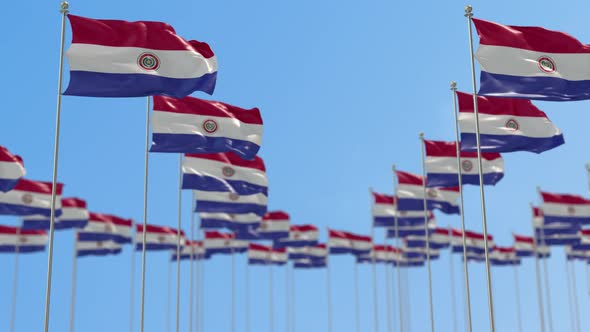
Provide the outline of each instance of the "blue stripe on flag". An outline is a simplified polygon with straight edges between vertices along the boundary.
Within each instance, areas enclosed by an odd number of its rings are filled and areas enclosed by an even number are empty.
[[[152,145],[149,152],[196,153],[217,153],[231,151],[235,153],[244,159],[249,160],[253,159],[261,147],[253,142],[223,137],[216,137],[204,136],[196,134],[175,134],[153,133],[152,138]]]

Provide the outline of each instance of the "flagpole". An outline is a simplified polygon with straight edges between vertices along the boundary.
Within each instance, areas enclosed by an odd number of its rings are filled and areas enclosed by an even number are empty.
[[[193,243],[191,243],[190,265],[189,280],[189,327],[188,331],[193,332],[193,313],[194,309],[193,304],[194,285],[193,274],[193,270],[195,265],[194,260],[196,259],[195,254],[195,247]],[[194,195],[195,197],[194,191],[191,191],[190,229],[190,240],[195,242],[195,235],[194,233],[195,227],[194,208],[195,202]]]
[[[75,303],[76,299],[77,269],[77,249],[76,244],[77,246],[78,231],[76,231],[74,238],[74,248],[72,261],[72,278],[71,289],[70,312],[70,322],[69,326],[70,328],[70,332],[74,332],[75,328]]]
[[[289,264],[287,260],[287,262],[284,270],[285,272],[285,324],[286,324],[285,328],[285,332],[289,332],[290,324],[290,300],[289,283],[290,285],[289,276]]]
[[[205,318],[205,305],[204,307],[205,299],[205,264],[206,260],[204,258],[200,265],[200,306],[199,304],[200,310],[200,331],[205,331],[204,316]],[[204,239],[204,234],[201,233],[201,238]]]
[[[514,274],[516,302],[517,309],[518,327],[518,331],[521,332],[523,331],[522,326],[521,304],[520,295],[519,279],[517,266],[516,265],[512,268],[514,269]]]
[[[451,90],[453,95],[454,115],[455,122],[456,144],[457,165],[460,202],[460,210],[462,237],[463,251],[465,294],[465,299],[467,312],[466,313],[468,325],[468,331],[472,332],[471,304],[470,296],[469,275],[467,253],[467,249],[465,229],[464,206],[464,201],[462,185],[462,168],[460,154],[460,142],[459,127],[457,103],[456,92],[457,88],[454,80],[451,84]]]
[[[246,305],[245,309],[246,323],[246,332],[250,332],[250,271],[249,264],[250,263],[246,262],[246,270],[245,277],[246,287],[245,291]]]
[[[133,220],[131,226],[131,231],[133,235],[131,238],[131,260],[130,283],[130,291],[129,314],[129,332],[133,332],[134,316],[134,298],[135,276],[135,251],[136,243],[135,238],[136,230],[135,223]]]
[[[273,268],[272,263],[269,267],[269,332],[274,332],[274,301],[273,282]]]
[[[571,271],[570,273],[572,280],[572,286],[573,301],[575,313],[576,330],[579,332],[581,331],[580,327],[579,310],[577,292],[577,283],[575,273],[575,266],[574,261],[570,261],[568,264]]]
[[[371,233],[372,249],[371,256],[372,263],[373,295],[373,304],[374,308],[373,312],[374,314],[374,332],[378,332],[379,330],[378,322],[379,324],[378,315],[378,301],[377,288],[376,265],[375,258],[376,258],[374,238],[374,223],[371,219]],[[370,187],[369,191],[371,196],[373,191]]]
[[[403,325],[403,311],[401,278],[400,267],[400,263],[403,256],[402,255],[400,246],[399,241],[399,235],[398,220],[397,213],[398,215],[397,204],[396,183],[395,179],[397,178],[396,173],[396,169],[395,165],[392,165],[392,169],[394,177],[393,185],[394,189],[394,193],[393,197],[394,203],[394,222],[395,244],[398,251],[399,249],[399,259],[396,265],[397,274],[398,298],[399,322],[399,328],[400,332],[404,332]]]
[[[566,257],[565,266],[565,270],[567,282],[568,300],[569,311],[570,321],[570,327],[572,332],[577,331],[575,327],[575,319],[574,317],[575,315],[572,303],[572,297],[571,292],[572,294],[571,286],[571,282],[570,278],[568,264],[567,259]]]
[[[467,19],[469,35],[470,54],[473,92],[476,137],[478,166],[481,203],[482,223],[484,242],[484,249],[486,269],[487,290],[488,298],[489,315],[490,325],[490,331],[495,332],[495,327],[492,286],[491,281],[491,273],[489,257],[489,247],[487,235],[487,225],[486,210],[485,195],[483,175],[482,157],[480,139],[479,120],[476,82],[474,58],[472,28],[472,6],[469,5],[465,7],[465,15]]]
[[[356,332],[360,332],[360,324],[359,293],[358,272],[358,264],[355,259],[354,268],[354,281],[355,285],[354,289],[355,295],[355,330]]]
[[[326,281],[327,297],[328,317],[327,315],[328,321],[328,332],[332,332],[332,307],[331,300],[332,296],[331,294],[330,271],[330,267],[329,260],[330,252],[329,233],[329,229],[327,229],[328,233],[328,240],[326,244],[327,249],[326,262]]]
[[[407,316],[406,315],[407,326],[407,330],[410,332],[412,331],[411,320],[411,300],[409,294],[410,281],[408,277],[409,272],[407,267],[405,270],[404,268],[405,293],[406,303],[407,309],[405,312]]]
[[[547,301],[548,320],[549,328],[549,332],[553,332],[552,308],[551,305],[551,298],[549,282],[549,276],[547,268],[547,263],[545,258],[542,262],[543,264],[543,269],[546,293]],[[545,239],[544,227],[542,227],[540,232],[541,238],[542,247],[545,248],[546,244]],[[533,234],[536,234],[535,226],[533,221]],[[540,189],[538,186],[537,191],[540,195]]]
[[[541,328],[541,332],[545,332],[545,325],[544,312],[541,279],[539,261],[539,254],[538,250],[537,241],[536,231],[534,223],[534,215],[531,219],[532,228],[533,232],[533,247],[535,259],[535,263],[536,277],[537,288],[539,309],[539,315]],[[533,205],[534,204],[530,203],[531,214],[533,210]]]
[[[145,131],[146,135],[145,140],[144,170],[144,180],[143,215],[142,249],[142,264],[140,310],[140,332],[144,332],[145,301],[145,288],[146,266],[146,252],[147,232],[147,219],[148,197],[148,176],[149,154],[149,143],[150,139],[149,135],[150,113],[150,99],[149,95],[146,99],[146,126]]]
[[[449,265],[450,270],[451,292],[451,304],[453,319],[453,331],[456,332],[458,331],[458,324],[456,308],[455,289],[454,263],[453,260],[452,249],[451,247],[449,257],[450,267]],[[449,236],[452,236],[452,230],[449,224]]]
[[[433,308],[432,289],[432,278],[430,258],[430,245],[428,223],[428,211],[426,195],[426,176],[424,154],[425,154],[424,147],[424,133],[421,132],[419,135],[421,142],[421,149],[422,171],[423,202],[424,218],[424,227],[426,243],[426,255],[427,261],[428,281],[429,299],[430,319],[430,323],[431,331],[434,332],[435,328]]]
[[[15,255],[13,277],[13,284],[11,306],[10,331],[11,332],[15,332],[16,308],[17,297],[18,277],[19,263],[20,241],[20,235],[21,227],[18,227],[16,231],[15,251]]]
[[[295,269],[293,265],[292,265],[290,270],[291,274],[291,290],[292,308],[291,306],[292,312],[292,332],[296,332],[296,300],[295,293],[296,295],[295,288]]]
[[[58,87],[56,111],[56,121],[54,146],[52,184],[49,237],[47,270],[46,283],[45,311],[44,316],[44,331],[48,332],[49,330],[50,307],[53,254],[55,219],[55,210],[57,183],[59,146],[60,130],[61,108],[63,73],[63,58],[65,38],[66,17],[69,12],[69,4],[66,0],[60,3],[60,12],[62,16],[60,46],[60,57],[58,81]]]
[[[231,332],[235,332],[235,260],[234,245],[232,241],[231,256]]]
[[[176,332],[180,332],[180,273],[181,261],[180,257],[181,253],[181,232],[182,210],[182,181],[183,173],[182,169],[183,159],[183,154],[179,154],[179,170],[178,193],[178,199],[177,222],[177,240],[176,253],[177,257],[176,276],[176,305],[175,320]]]
[[[389,253],[387,249],[387,235],[385,232],[384,239],[384,243],[386,250],[386,258],[384,264],[385,283],[386,287],[386,301],[387,315],[386,313],[387,321],[387,331],[392,332],[391,308],[390,285],[390,277],[388,260],[389,256],[388,257]]]

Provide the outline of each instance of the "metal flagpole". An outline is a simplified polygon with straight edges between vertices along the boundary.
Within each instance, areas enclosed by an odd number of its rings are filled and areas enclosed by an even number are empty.
[[[47,275],[46,280],[45,312],[44,314],[44,331],[48,332],[49,328],[50,307],[51,293],[51,282],[52,274],[53,252],[54,237],[55,221],[55,208],[57,184],[59,146],[60,130],[61,108],[63,73],[63,60],[65,33],[66,17],[69,12],[69,6],[68,2],[64,1],[60,3],[60,12],[62,16],[60,46],[60,56],[58,82],[58,87],[56,111],[56,127],[54,146],[52,184],[49,237]]]
[[[516,265],[513,267],[514,271],[515,290],[517,311],[518,331],[521,332],[523,331],[522,326],[521,306],[519,280],[517,267]]]
[[[292,332],[296,332],[296,300],[295,293],[296,295],[295,288],[295,270],[294,266],[292,266],[290,272],[291,270],[291,291],[292,307],[291,305],[292,313]]]
[[[450,267],[449,265],[450,270],[451,292],[451,305],[453,320],[453,331],[457,332],[458,330],[458,324],[456,308],[455,289],[454,263],[453,261],[452,248],[451,248],[449,257]],[[452,231],[452,230],[450,226],[449,227],[449,234],[451,237]]]
[[[74,238],[74,244],[72,268],[72,277],[71,290],[70,313],[70,320],[69,324],[70,332],[74,332],[75,328],[75,303],[76,299],[77,269],[77,249],[76,245],[77,245],[78,232],[76,230]]]
[[[589,264],[588,261],[585,265],[586,280],[587,284],[587,291],[590,295],[590,279],[589,268]]]
[[[181,233],[182,211],[182,181],[183,173],[182,169],[183,159],[183,154],[179,154],[179,171],[178,194],[178,200],[177,223],[177,243],[176,252],[177,258],[176,265],[176,310],[175,317],[176,321],[175,324],[176,328],[175,331],[178,332],[180,331],[180,273],[181,261],[180,257],[181,253]]]
[[[11,332],[15,331],[16,308],[17,296],[18,278],[19,262],[20,240],[20,232],[21,228],[19,226],[16,231],[15,251],[15,255],[13,277],[13,284],[11,306],[10,331]]]
[[[189,282],[189,327],[188,331],[191,332],[193,331],[193,299],[194,289],[193,270],[195,265],[194,260],[196,259],[195,254],[195,246],[191,245],[190,263]],[[191,191],[190,229],[190,240],[195,242],[195,233],[194,235],[195,226],[194,209],[195,201],[194,197],[195,195],[193,191]]]
[[[465,229],[464,206],[464,202],[462,184],[462,165],[460,155],[460,141],[459,128],[458,115],[456,91],[457,89],[456,82],[452,81],[450,86],[453,95],[454,115],[455,122],[456,144],[457,165],[460,202],[461,224],[463,252],[464,277],[465,291],[466,313],[468,325],[468,331],[471,332],[472,330],[471,307],[470,296],[469,275],[467,255],[467,249]]]
[[[273,273],[273,267],[271,264],[269,267],[269,330],[270,332],[274,332],[274,304]]]
[[[573,261],[569,262],[570,273],[572,280],[572,286],[573,301],[575,313],[576,330],[579,332],[581,331],[580,327],[581,327],[580,323],[579,310],[578,304],[577,289],[577,283],[575,273],[575,265]]]
[[[147,218],[148,196],[148,177],[149,155],[149,143],[150,139],[149,134],[150,112],[150,97],[146,97],[146,131],[145,144],[144,167],[144,181],[143,222],[142,245],[142,264],[140,308],[140,332],[144,332],[145,300],[145,285],[146,263],[146,252],[147,232]]]
[[[553,332],[552,310],[551,303],[551,297],[549,283],[549,274],[548,274],[546,258],[542,260],[543,265],[543,269],[545,285],[545,289],[547,301],[548,320],[549,328],[549,332]],[[541,241],[543,249],[546,245],[545,240],[545,236],[544,231],[541,231]],[[535,227],[533,223],[533,234],[536,234]],[[539,190],[539,188],[536,189]]]
[[[205,331],[204,317],[205,309],[204,303],[205,301],[205,264],[206,260],[204,258],[200,266],[200,306],[199,304],[200,311],[200,315],[199,319],[200,323],[200,331]],[[202,234],[201,238],[204,239],[204,234]]]
[[[406,304],[407,310],[405,311],[407,324],[406,323],[407,331],[410,332],[412,331],[411,320],[411,300],[409,294],[410,281],[408,277],[408,268],[404,269],[404,278],[405,286],[404,284]]]
[[[235,332],[235,259],[234,246],[232,242],[231,255],[231,332]]]
[[[354,267],[354,279],[355,285],[354,289],[355,295],[355,330],[356,332],[360,332],[360,319],[359,298],[359,294],[358,273],[358,264],[355,260]]]
[[[289,332],[290,326],[290,300],[289,283],[290,285],[289,276],[289,266],[288,261],[284,269],[285,275],[285,324],[286,324],[285,328],[285,332]]]
[[[484,249],[486,268],[487,291],[488,297],[490,327],[490,331],[494,332],[495,328],[493,298],[491,279],[491,273],[489,257],[489,248],[487,234],[487,227],[486,212],[485,195],[480,141],[479,119],[477,97],[477,93],[474,58],[472,28],[472,17],[473,15],[471,6],[465,6],[465,16],[467,19],[469,35],[470,55],[472,76],[473,96],[476,135],[477,153],[478,166],[481,203],[482,223],[484,242]]]
[[[392,332],[391,309],[390,285],[390,281],[389,264],[388,260],[389,256],[388,257],[389,253],[386,249],[386,258],[384,264],[385,283],[386,287],[386,304],[387,312],[386,310],[387,324],[387,330],[388,332]],[[385,232],[384,239],[384,245],[387,246],[387,235]]]
[[[172,276],[171,278],[172,272],[172,265],[170,262],[168,265],[167,291],[167,295],[166,316],[166,331],[170,332],[171,318],[170,310],[171,304],[171,282]]]
[[[570,320],[570,325],[571,331],[577,331],[575,327],[575,322],[574,324],[575,319],[575,315],[572,303],[572,297],[571,292],[572,294],[571,286],[571,282],[568,269],[568,264],[566,259],[565,265],[566,269],[565,270],[567,281],[568,301]]]
[[[429,298],[430,320],[431,331],[434,332],[435,328],[433,308],[432,291],[432,279],[430,259],[430,245],[428,225],[428,211],[426,195],[426,176],[424,154],[425,154],[424,147],[424,133],[420,133],[419,136],[421,143],[421,149],[422,171],[423,202],[424,216],[424,227],[426,243],[426,256],[427,260],[428,282]]]
[[[330,265],[329,261],[330,261],[329,257],[330,253],[329,234],[329,228],[328,230],[328,240],[326,244],[327,249],[326,262],[326,281],[327,297],[328,317],[327,315],[328,321],[328,332],[332,332],[332,307],[331,300],[332,296],[331,294],[330,271]]]
[[[135,249],[136,245],[135,236],[136,230],[135,223],[136,222],[132,221],[131,229],[132,233],[131,244],[131,252],[130,250],[131,258],[130,284],[130,291],[129,314],[129,332],[133,332],[134,316],[134,301],[135,279]]]
[[[246,332],[250,332],[250,271],[249,264],[250,263],[246,262],[246,266],[245,281],[246,282],[245,297],[246,303],[245,307],[246,325],[245,330],[246,328]]]
[[[542,291],[540,270],[539,261],[539,253],[537,243],[537,239],[535,227],[534,222],[534,218],[531,218],[531,221],[533,233],[533,247],[535,259],[535,263],[536,277],[537,288],[539,309],[539,316],[540,320],[541,332],[545,332],[545,325],[544,312]],[[533,210],[533,205],[531,202],[530,205],[531,213]]]
[[[392,165],[392,169],[394,177],[393,185],[394,189],[394,225],[395,245],[399,252],[399,259],[396,265],[397,275],[398,299],[399,321],[399,328],[400,332],[404,331],[403,326],[404,328],[403,321],[404,321],[403,316],[402,290],[400,268],[400,264],[402,256],[399,241],[399,237],[398,218],[397,216],[398,212],[397,208],[396,179],[397,178],[395,165]]]
[[[374,247],[375,246],[374,239],[374,223],[371,219],[371,232],[372,250],[371,252],[372,256],[371,258],[372,262],[373,294],[373,301],[374,311],[373,309],[374,317],[374,332],[378,332],[379,330],[378,322],[379,324],[378,315],[378,303],[377,286],[376,269],[376,265],[375,258],[376,260],[376,255]],[[371,195],[372,193],[372,189],[369,189]]]

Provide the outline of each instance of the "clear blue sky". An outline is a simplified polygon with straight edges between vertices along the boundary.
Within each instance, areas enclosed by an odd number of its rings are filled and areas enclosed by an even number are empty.
[[[157,20],[171,23],[183,37],[209,42],[219,59],[219,80],[214,98],[243,107],[260,107],[266,125],[261,154],[266,160],[270,185],[269,208],[288,210],[294,223],[310,223],[369,234],[370,228],[369,186],[381,192],[392,192],[391,163],[410,172],[420,172],[419,131],[424,131],[429,139],[451,140],[454,136],[450,80],[457,80],[460,91],[470,90],[467,27],[462,2],[366,1],[179,1],[102,1],[71,1],[71,12],[80,16],[132,20]],[[142,207],[145,98],[122,99],[63,98],[59,180],[65,183],[65,194],[87,198],[91,210],[142,220]],[[0,114],[0,143],[23,156],[30,178],[51,180],[60,19],[58,1],[11,1],[0,24],[3,107]],[[495,188],[487,187],[489,230],[499,245],[511,245],[511,232],[530,233],[529,201],[537,201],[535,186],[558,192],[588,194],[584,165],[588,160],[590,101],[566,103],[536,102],[564,132],[566,144],[542,155],[525,153],[505,154],[506,176]],[[86,258],[79,260],[77,331],[127,331],[131,250],[127,246],[119,257]],[[590,43],[586,14],[590,8],[586,1],[552,2],[498,0],[473,2],[476,17],[517,25],[539,25],[568,32]],[[46,254],[34,254],[21,259],[16,327],[18,331],[40,331],[43,323]],[[163,154],[150,156],[149,223],[176,225],[177,155]],[[323,271],[296,271],[298,331],[325,331],[325,279]],[[206,331],[229,331],[229,257],[219,256],[206,264]],[[66,331],[68,324],[73,237],[71,232],[56,233],[51,331]],[[148,253],[146,332],[165,332],[168,253]],[[354,331],[353,258],[345,256],[332,259],[334,331]],[[492,269],[498,331],[516,331],[513,277],[510,267]],[[563,248],[555,248],[549,261],[554,326],[559,330],[569,329]],[[437,331],[451,331],[449,256],[447,251],[432,266]],[[427,331],[429,323],[425,268],[409,271],[413,331]],[[520,270],[524,331],[539,331],[533,261],[526,259]],[[267,331],[267,269],[254,267],[251,274],[252,331]],[[488,325],[484,265],[470,265],[474,331],[485,331]],[[0,330],[8,330],[13,263],[13,255],[1,255],[0,260]],[[363,332],[372,330],[371,269],[360,267]],[[469,229],[481,230],[478,188],[466,188],[466,221]],[[284,329],[284,271],[276,269],[276,331]],[[583,265],[576,266],[581,314],[590,310]],[[243,331],[244,274],[237,274],[238,331]],[[182,325],[186,332],[188,307],[188,271],[184,265]],[[190,194],[183,195],[183,226],[188,231]],[[459,217],[438,215],[439,225],[459,226]],[[455,256],[456,288],[462,289],[459,258]],[[380,295],[381,328],[384,332],[384,294]],[[245,270],[245,256],[237,257],[238,273]],[[16,224],[16,218],[1,217],[1,223]],[[380,267],[379,288],[384,289],[383,271]],[[582,320],[582,330],[590,330],[590,321]],[[462,293],[458,292],[457,305],[462,308]],[[66,47],[71,37],[68,26]],[[140,298],[137,286],[136,309]]]

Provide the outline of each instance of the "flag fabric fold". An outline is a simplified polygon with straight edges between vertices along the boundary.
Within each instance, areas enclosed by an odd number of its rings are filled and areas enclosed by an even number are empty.
[[[199,260],[206,259],[205,250],[204,246],[202,241],[189,240],[185,240],[183,247],[181,249],[180,255],[178,257],[176,250],[172,250],[171,257],[171,261],[177,261],[180,256],[180,261],[181,260]]]
[[[588,199],[578,195],[568,194],[559,194],[540,191],[540,194],[543,202],[541,208],[545,225],[556,223],[566,223],[584,225],[590,224],[590,199]]]
[[[126,219],[116,216],[108,214],[90,212],[88,222],[86,226],[78,231],[78,241],[101,241],[103,242],[111,240],[116,243],[120,244],[131,243],[131,230],[133,226],[133,221],[130,219]]]
[[[372,250],[373,245],[371,237],[360,235],[354,233],[329,229],[328,245],[330,254],[349,254],[347,253],[358,255],[367,254]]]
[[[288,237],[280,238],[274,241],[274,247],[278,248],[291,247],[301,247],[312,246],[318,243],[319,237],[319,232],[317,227],[313,225],[290,225],[289,230]]]
[[[57,219],[56,217],[54,226],[56,230],[60,230],[76,228],[83,228],[87,225],[89,217],[89,213],[86,205],[86,201],[78,198],[61,198],[62,209],[62,213]],[[50,226],[50,216],[42,215],[28,215],[23,217],[23,229],[38,229],[49,230]]]
[[[252,213],[261,217],[264,216],[267,211],[267,196],[261,193],[249,195],[240,195],[234,192],[222,192],[200,191],[195,191],[196,195],[196,205],[195,212],[202,213],[216,213],[245,214]]]
[[[29,180],[24,178],[19,180],[13,189],[5,193],[0,192],[0,215],[37,215],[50,216],[51,211],[52,182],[44,182]],[[62,213],[61,202],[61,197],[64,184],[58,183],[56,190],[55,217],[59,217]]]
[[[242,253],[248,251],[248,242],[236,239],[235,234],[231,233],[215,231],[205,231],[205,237],[203,241],[203,245],[205,249],[205,255],[208,256],[215,254],[223,254]]]
[[[47,232],[43,230],[26,230],[15,227],[0,225],[0,253],[14,253],[18,251],[20,253],[28,253],[41,252],[45,250],[48,238]]]
[[[275,248],[254,243],[250,243],[248,249],[248,264],[253,265],[284,265],[287,263],[288,259],[286,248]]]
[[[424,223],[424,215],[423,211],[397,211],[397,197],[373,192],[374,203],[372,207],[373,225],[376,227],[395,227],[397,221],[397,226],[410,226],[422,224]],[[429,219],[433,213],[429,210]]]
[[[173,250],[177,249],[178,243],[178,230],[171,227],[147,224],[146,233],[145,250]],[[144,224],[137,224],[136,226],[135,239],[136,251],[142,251],[144,242],[143,239]],[[185,241],[185,235],[183,231],[180,231],[180,241],[181,249],[184,245]]]
[[[76,243],[76,257],[96,256],[100,256],[115,255],[121,253],[122,249],[122,245],[112,240],[98,241],[92,241],[80,240],[79,237]]]
[[[446,214],[459,214],[460,210],[458,205],[459,189],[455,187],[434,187],[426,188],[426,192],[423,187],[424,181],[422,177],[408,172],[396,171],[398,182],[397,190],[398,204],[397,208],[401,211],[424,211],[424,198],[426,193],[427,210],[437,209]]]
[[[228,228],[228,229],[232,230],[248,228],[257,228],[262,220],[260,216],[253,213],[238,214],[226,213],[209,213],[203,212],[198,214],[201,224],[201,228],[206,229]]]
[[[495,246],[489,255],[490,264],[494,266],[515,266],[520,265],[521,261],[516,254],[516,249],[513,247],[503,247]]]
[[[482,233],[478,233],[471,231],[467,230],[465,231],[466,243],[466,248],[467,252],[478,254],[485,254],[485,238]],[[451,239],[452,252],[459,253],[463,253],[463,241],[462,236],[463,234],[461,230],[452,229],[451,234],[452,238]],[[494,245],[493,236],[488,234],[487,238],[488,246],[490,253]]]
[[[6,147],[0,146],[0,192],[7,192],[13,189],[20,179],[26,175],[26,172],[22,158],[20,156],[12,154]]]

